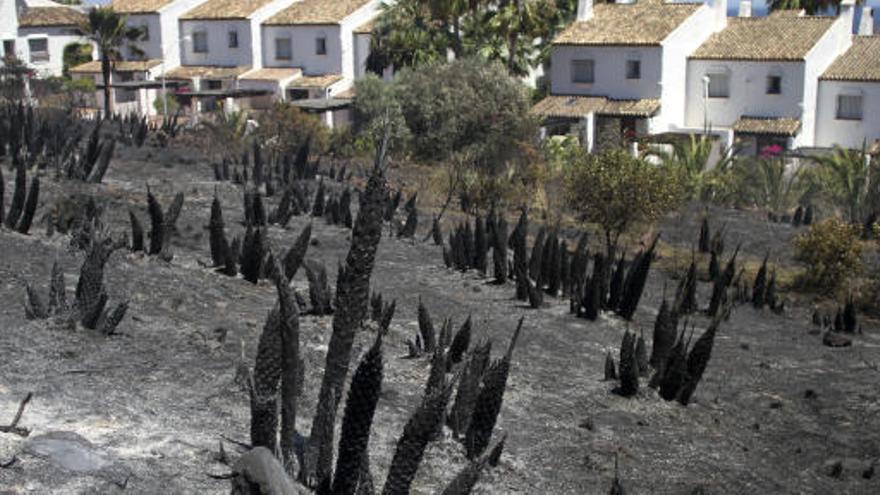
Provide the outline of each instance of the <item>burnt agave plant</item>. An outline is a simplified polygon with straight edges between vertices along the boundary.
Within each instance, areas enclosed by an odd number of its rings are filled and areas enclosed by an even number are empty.
[[[371,428],[381,389],[383,370],[381,343],[382,333],[380,332],[372,347],[364,356],[353,375],[343,415],[335,474],[332,493],[342,495],[352,495],[356,492],[363,470],[361,469],[368,454],[368,446]]]
[[[502,404],[512,358],[512,354],[522,329],[523,319],[521,318],[514,333],[505,356],[491,365],[484,375],[481,387],[475,403],[471,419],[466,432],[464,442],[467,457],[472,460],[479,456],[486,450],[492,435]]]

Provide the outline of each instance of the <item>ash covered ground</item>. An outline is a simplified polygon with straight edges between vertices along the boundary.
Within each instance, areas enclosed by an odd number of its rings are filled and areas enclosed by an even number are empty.
[[[431,358],[405,359],[408,341],[418,332],[417,307],[420,296],[436,322],[451,316],[456,327],[472,314],[476,340],[492,338],[494,357],[503,353],[520,317],[525,317],[495,435],[508,434],[500,465],[485,472],[475,493],[576,494],[608,493],[618,455],[621,481],[630,493],[686,494],[799,493],[879,493],[880,475],[873,475],[880,453],[880,352],[876,326],[867,320],[850,348],[827,348],[810,320],[811,302],[789,298],[784,315],[740,305],[720,328],[710,364],[690,406],[667,402],[645,386],[634,399],[611,394],[614,383],[602,380],[606,352],[616,352],[627,326],[649,338],[665,286],[675,287],[667,272],[653,269],[634,321],[628,324],[608,313],[594,323],[569,315],[567,299],[547,297],[544,308],[535,311],[513,297],[513,285],[495,286],[473,272],[462,273],[444,267],[440,247],[421,241],[430,220],[425,216],[415,242],[383,235],[371,287],[397,302],[397,312],[386,341],[384,382],[370,442],[370,460],[377,485],[383,482],[403,425],[421,400]],[[228,466],[217,461],[220,441],[233,459],[243,451],[233,441],[249,442],[249,396],[237,379],[243,367],[253,365],[258,338],[277,294],[269,281],[254,284],[217,274],[205,266],[210,259],[206,226],[215,189],[222,201],[229,236],[243,233],[241,187],[214,180],[210,165],[193,152],[172,146],[169,150],[119,147],[103,185],[44,180],[39,216],[59,198],[75,193],[93,194],[105,209],[104,222],[116,233],[129,230],[128,209],[146,218],[146,183],[164,206],[181,190],[187,196],[174,238],[172,262],[118,250],[106,265],[106,283],[113,299],[130,299],[129,311],[114,337],[54,321],[25,319],[25,281],[45,291],[55,259],[64,267],[67,289],[72,294],[82,255],[69,249],[69,237],[35,228],[29,236],[0,230],[0,425],[11,420],[26,393],[34,393],[18,425],[31,431],[28,437],[0,432],[0,463],[14,462],[0,469],[0,493],[229,493]],[[320,385],[333,317],[302,316],[299,323],[306,378],[300,404],[299,431],[308,432]],[[313,242],[306,257],[326,264],[331,281],[350,244],[351,231],[300,215],[285,228],[268,227],[272,245],[286,249],[308,222],[313,222]],[[783,254],[793,228],[767,225],[756,213],[715,210],[712,215],[727,224],[729,246],[742,240],[744,258],[758,262],[768,248]],[[445,430],[442,439],[430,444],[413,486],[413,493],[438,493],[466,463],[463,447]],[[666,242],[687,249],[700,230],[697,211],[667,218],[659,227]],[[352,369],[375,335],[364,330],[356,340]],[[308,284],[301,269],[293,283],[303,292]],[[698,300],[705,305],[711,288],[702,282]],[[59,444],[76,447],[65,457],[52,449]],[[709,321],[694,318],[698,336]]]

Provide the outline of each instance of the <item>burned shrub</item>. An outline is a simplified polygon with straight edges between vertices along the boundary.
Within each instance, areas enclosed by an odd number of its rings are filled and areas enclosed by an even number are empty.
[[[420,335],[423,346],[425,352],[433,352],[436,345],[436,334],[430,314],[420,296],[419,300],[418,311],[418,322]]]
[[[638,394],[639,384],[639,367],[636,355],[636,340],[634,335],[627,330],[623,337],[619,353],[619,374],[620,384],[616,392],[625,397],[630,397]]]
[[[481,386],[475,402],[471,419],[465,434],[464,442],[467,457],[472,460],[482,454],[488,445],[501,408],[511,363],[512,355],[523,326],[523,319],[521,318],[512,337],[506,353],[504,357],[490,365],[483,377]]]
[[[304,266],[309,285],[309,297],[311,305],[310,313],[318,316],[329,315],[333,313],[332,294],[328,281],[327,271],[325,266],[321,263],[317,262],[306,262]]]

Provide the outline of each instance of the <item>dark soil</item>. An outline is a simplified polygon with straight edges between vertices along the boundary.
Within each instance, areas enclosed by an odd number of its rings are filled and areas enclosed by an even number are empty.
[[[866,494],[880,492],[872,467],[880,456],[880,339],[875,326],[867,323],[850,348],[828,348],[810,322],[811,307],[793,305],[782,315],[741,305],[721,327],[708,368],[690,406],[665,401],[646,387],[633,399],[610,393],[615,384],[602,381],[605,353],[616,352],[627,324],[608,314],[593,323],[568,315],[568,301],[546,297],[544,309],[532,310],[512,298],[513,286],[498,287],[475,275],[444,269],[439,246],[384,237],[372,283],[386,300],[396,299],[398,309],[385,350],[386,372],[370,444],[373,475],[381,485],[403,425],[420,400],[429,368],[429,358],[405,359],[406,341],[417,333],[416,309],[420,296],[438,323],[449,316],[459,325],[472,313],[476,338],[492,338],[496,358],[503,351],[521,315],[526,323],[517,348],[495,437],[509,434],[499,467],[487,470],[475,493],[580,494],[607,493],[614,473],[614,456],[619,455],[621,481],[630,493],[730,493]],[[256,285],[214,273],[203,265],[210,260],[206,227],[215,187],[222,199],[228,236],[243,233],[241,190],[229,183],[213,183],[210,165],[188,150],[119,149],[102,186],[45,181],[39,216],[60,196],[74,191],[95,194],[106,208],[104,219],[116,233],[128,230],[128,209],[133,207],[147,227],[146,182],[165,206],[178,190],[187,194],[170,263],[120,251],[112,256],[106,270],[111,302],[129,298],[132,304],[117,336],[103,337],[83,328],[69,329],[56,320],[26,321],[23,306],[25,280],[46,291],[53,259],[62,261],[71,298],[82,255],[70,251],[66,235],[47,237],[39,226],[28,236],[0,230],[0,425],[10,421],[25,394],[35,393],[19,425],[31,429],[30,439],[0,432],[0,465],[17,460],[0,471],[0,493],[229,493],[229,481],[213,478],[230,470],[216,459],[220,440],[233,458],[242,450],[225,438],[248,442],[249,408],[247,394],[235,378],[242,367],[252,365],[259,333],[276,294],[266,281]],[[729,251],[740,241],[747,256],[759,259],[769,247],[785,263],[790,227],[768,224],[755,212],[713,211],[713,225],[727,224]],[[329,339],[331,317],[301,317],[301,345],[307,372],[298,429],[308,433]],[[447,432],[430,446],[414,483],[413,493],[438,493],[465,463],[464,450]],[[43,434],[60,431],[78,433],[103,462],[94,470],[71,470],[46,457],[32,444]],[[337,263],[346,253],[351,233],[316,218],[308,257],[325,263],[334,281]],[[666,276],[654,270],[631,329],[650,335]],[[665,241],[687,248],[698,236],[698,211],[667,219],[662,226]],[[269,228],[274,248],[286,248],[310,219],[296,216],[287,229]],[[373,337],[365,331],[356,343],[359,358]],[[701,283],[699,302],[707,305],[709,286]],[[305,291],[305,275],[300,270],[294,286]],[[424,218],[416,238],[420,241],[431,222]],[[698,335],[708,322],[696,318]]]

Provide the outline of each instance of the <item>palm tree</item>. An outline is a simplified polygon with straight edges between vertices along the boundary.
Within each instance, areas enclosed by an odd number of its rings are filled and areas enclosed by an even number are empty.
[[[131,42],[139,40],[143,34],[140,28],[127,26],[127,16],[117,13],[110,7],[97,7],[90,10],[86,20],[79,28],[80,33],[97,46],[100,56],[104,98],[104,110],[107,115],[111,115],[111,97],[110,76],[112,68],[114,62],[122,58],[120,48]],[[131,52],[137,54],[141,52],[136,46],[130,45]]]
[[[643,156],[659,159],[663,166],[668,167],[672,172],[680,177],[688,195],[695,199],[704,200],[713,193],[709,176],[713,172],[722,173],[726,172],[732,163],[735,155],[732,149],[723,149],[719,160],[710,167],[710,160],[713,148],[713,140],[706,134],[690,134],[687,139],[676,140],[671,143],[672,149],[668,151],[648,147]]]
[[[834,8],[835,13],[839,14],[840,8],[841,0],[775,0],[770,3],[770,9],[774,11],[781,10],[804,10],[807,15],[814,15],[825,12],[830,8]]]
[[[448,37],[433,18],[429,6],[422,0],[401,0],[394,3],[383,3],[381,13],[372,33],[370,52],[367,61],[368,69],[380,76],[385,68],[394,66],[395,70],[420,65],[445,59],[449,41]]]
[[[758,159],[755,164],[753,185],[757,201],[770,212],[776,215],[782,215],[793,206],[804,192],[807,186],[803,173],[804,169],[793,163],[790,167],[783,156],[773,156]]]
[[[866,146],[864,142],[861,149],[853,150],[835,146],[834,151],[829,155],[819,156],[814,158],[819,165],[830,193],[839,206],[846,209],[851,222],[858,223],[862,221],[872,183],[873,170],[870,158],[866,151]]]

